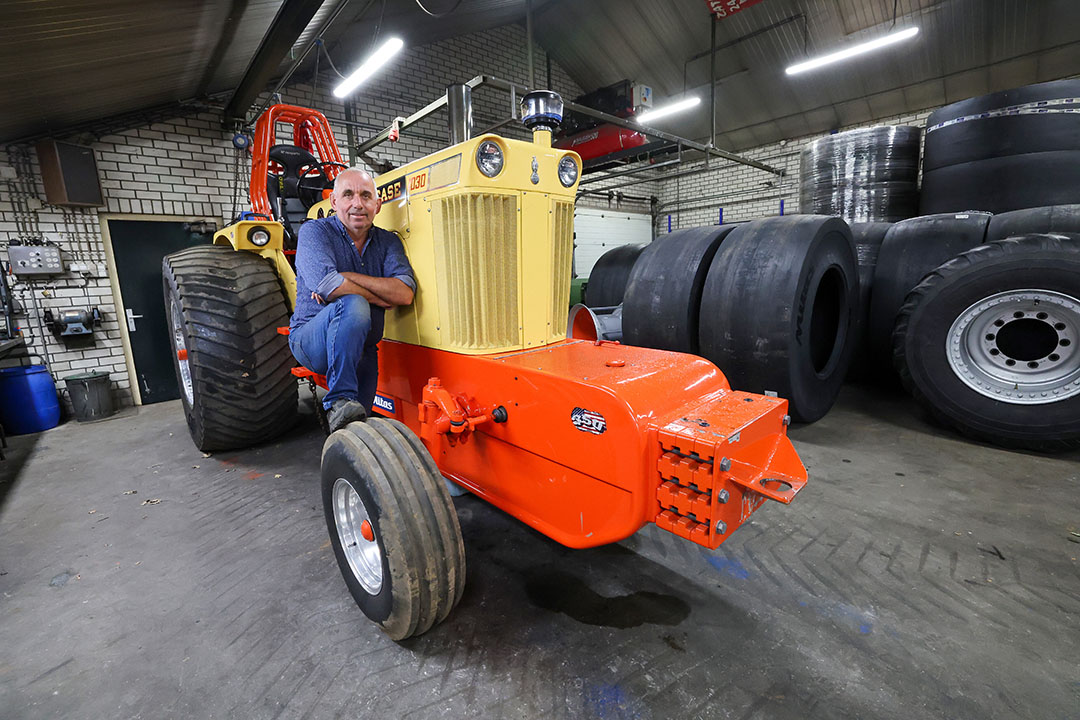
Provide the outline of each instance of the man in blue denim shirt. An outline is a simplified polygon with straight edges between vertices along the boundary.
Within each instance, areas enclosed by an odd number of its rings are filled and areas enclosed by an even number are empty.
[[[304,366],[327,377],[328,390],[323,402],[332,432],[355,420],[363,420],[370,411],[378,382],[377,346],[383,332],[385,308],[411,304],[417,284],[399,237],[372,224],[381,206],[372,176],[356,167],[337,175],[330,201],[336,215],[303,223],[299,232],[296,258],[297,287],[296,306],[290,324],[289,344],[294,357]]]

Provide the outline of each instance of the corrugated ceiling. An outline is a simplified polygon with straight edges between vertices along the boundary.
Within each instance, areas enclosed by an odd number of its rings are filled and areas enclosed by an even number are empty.
[[[808,57],[886,34],[893,24],[893,0],[765,0],[717,23],[717,46],[726,47],[716,55],[716,145],[731,149],[741,149],[915,111],[995,90],[1080,74],[1080,3],[1076,0],[897,0],[897,27],[918,26],[921,34],[913,41],[799,76],[786,76],[784,68]],[[687,63],[687,59],[710,49],[710,21],[704,0],[591,0],[556,0],[536,13],[535,37],[581,86],[590,89],[628,78],[653,86],[658,104],[682,95],[684,88],[707,103],[700,110],[662,122],[661,129],[698,140],[708,139],[709,58]]]
[[[1080,0],[898,0],[898,25],[919,25],[917,40],[854,61],[794,77],[784,75],[784,67],[816,53],[884,34],[892,24],[894,0],[765,0],[717,23],[716,90],[716,145],[737,150],[910,112],[984,92],[1080,74]],[[7,0],[0,9],[0,142],[67,129],[91,121],[235,89],[281,4],[281,0],[175,0],[159,3],[117,0],[91,2]],[[710,21],[704,0],[533,0],[536,39],[583,88],[590,89],[628,78],[653,86],[658,102],[692,91],[708,103],[709,59],[687,60],[710,49]],[[525,0],[422,0],[431,11],[454,10],[443,18],[428,17],[413,0],[351,0],[323,38],[340,70],[351,68],[379,37],[397,34],[416,45],[524,20]],[[663,122],[662,129],[699,140],[710,137],[707,104],[698,111]],[[293,49],[298,53],[340,1],[327,0]]]

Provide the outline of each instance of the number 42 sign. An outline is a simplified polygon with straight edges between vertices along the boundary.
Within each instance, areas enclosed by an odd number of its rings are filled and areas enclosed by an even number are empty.
[[[718,19],[727,17],[737,12],[762,1],[763,0],[704,0],[710,12],[714,14]]]

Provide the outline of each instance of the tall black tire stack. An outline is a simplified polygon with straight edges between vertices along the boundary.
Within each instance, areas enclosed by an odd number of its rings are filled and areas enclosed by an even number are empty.
[[[799,422],[812,422],[823,416],[833,405],[848,368],[852,352],[858,290],[856,257],[850,230],[844,221],[835,217],[800,215],[762,219],[740,225],[726,238],[713,259],[702,292],[699,333],[701,354],[721,368],[734,388],[754,392],[774,391],[789,401],[790,415]]]
[[[881,246],[885,236],[892,225],[891,223],[851,223],[850,228],[856,252],[859,282],[858,300],[855,308],[856,318],[856,328],[852,342],[855,346],[849,371],[849,379],[863,379],[872,377],[877,374],[872,372],[867,332],[874,275]]]
[[[645,247],[644,245],[624,245],[605,252],[597,261],[590,273],[585,292],[584,304],[589,307],[607,307],[619,305],[622,301],[632,268]]]
[[[978,210],[996,213],[1041,206],[1080,203],[1080,115],[1075,111],[1080,105],[1080,78],[1026,86],[966,100],[943,107],[930,115],[927,123],[920,209],[922,214]]]
[[[960,253],[983,244],[990,219],[989,213],[954,213],[914,218],[897,223],[888,230],[881,244],[875,269],[867,329],[872,364],[886,375],[891,374],[892,336],[898,315],[908,293],[932,270]]]
[[[197,246],[163,258],[163,279],[167,322],[171,330],[173,357],[188,427],[195,445],[203,452],[246,447],[271,439],[288,429],[295,421],[298,402],[297,381],[290,371],[295,365],[286,338],[276,330],[289,324],[289,312],[282,285],[270,262],[258,255],[224,246]]]
[[[723,241],[738,225],[723,225],[679,230],[660,238],[644,248],[633,266],[623,300],[623,342],[630,345],[698,354],[698,327],[702,290],[713,257]]]
[[[918,209],[918,170],[921,128],[912,126],[884,126],[853,130],[816,139],[803,150],[800,157],[800,212],[807,214],[836,215],[850,222],[893,222],[916,216]]]
[[[931,271],[907,297],[893,335],[894,360],[904,386],[940,420],[969,436],[1001,445],[1043,451],[1080,449],[1080,235],[1036,234],[987,243],[963,253]]]

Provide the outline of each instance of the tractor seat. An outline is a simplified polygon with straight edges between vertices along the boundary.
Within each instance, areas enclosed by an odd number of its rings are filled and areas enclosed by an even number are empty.
[[[274,217],[284,225],[286,232],[286,249],[295,249],[297,235],[300,225],[306,220],[309,207],[301,198],[299,190],[300,178],[299,173],[304,167],[320,166],[319,162],[312,153],[294,145],[279,144],[270,148],[268,158],[282,167],[283,171],[280,175],[269,172],[267,180],[267,193]],[[315,175],[308,182],[319,176]]]

